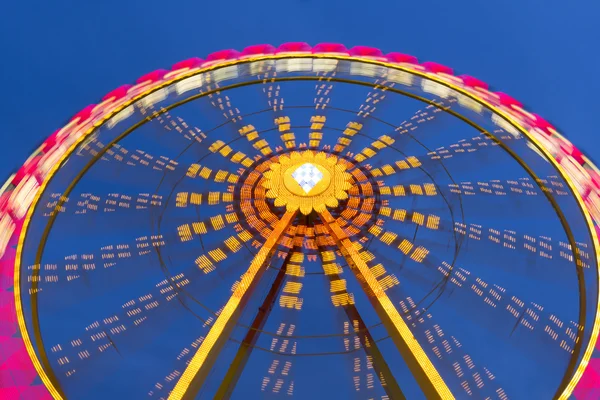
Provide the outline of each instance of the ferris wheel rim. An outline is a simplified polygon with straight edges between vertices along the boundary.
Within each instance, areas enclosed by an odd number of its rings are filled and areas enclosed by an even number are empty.
[[[249,57],[212,65],[170,79],[160,84],[138,94],[109,113],[94,121],[91,126],[74,142],[53,167],[44,179],[36,195],[27,212],[19,239],[15,264],[15,298],[18,321],[27,350],[41,379],[48,388],[53,387],[48,385],[49,380],[45,371],[41,366],[27,332],[20,297],[20,274],[23,246],[31,218],[38,203],[48,183],[60,168],[61,164],[72,155],[74,150],[90,136],[96,129],[122,110],[154,92],[191,76],[229,66],[259,61],[292,58],[325,58],[363,62],[395,69],[430,80],[450,88],[463,95],[477,102],[489,110],[503,118],[521,133],[541,151],[544,156],[560,174],[567,184],[583,215],[594,245],[596,257],[600,259],[600,244],[590,215],[580,194],[577,190],[572,179],[543,145],[515,118],[484,98],[464,89],[453,83],[440,79],[437,75],[419,71],[403,66],[379,60],[357,56],[334,54],[288,54],[284,53]],[[565,398],[569,396],[578,382],[591,356],[600,328],[600,316],[597,309],[593,326],[591,338],[581,360],[568,384],[559,398]],[[600,275],[596,274],[596,278],[600,281]],[[596,303],[600,303],[600,297]]]

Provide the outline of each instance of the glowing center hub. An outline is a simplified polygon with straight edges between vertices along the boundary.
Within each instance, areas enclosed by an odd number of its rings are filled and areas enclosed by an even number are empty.
[[[304,191],[307,195],[323,178],[323,173],[314,165],[310,163],[305,163],[296,169],[291,175]]]
[[[265,196],[270,199],[274,199],[273,204],[276,208],[285,206],[288,212],[299,210],[302,214],[308,215],[314,211],[323,212],[328,207],[334,208],[339,206],[339,201],[349,198],[347,192],[351,187],[352,175],[346,172],[347,161],[340,162],[336,156],[307,150],[302,152],[293,151],[288,154],[283,154],[279,156],[276,162],[269,162],[269,170],[264,172],[263,186],[266,190]]]

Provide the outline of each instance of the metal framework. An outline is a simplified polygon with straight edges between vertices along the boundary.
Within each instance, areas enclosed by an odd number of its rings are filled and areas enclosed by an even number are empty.
[[[339,130],[337,143],[324,145],[324,109],[328,106],[329,85],[336,82],[374,88],[358,115],[364,123],[387,93],[400,94],[427,104],[431,111],[419,111],[412,122],[394,128],[402,134],[434,118],[433,112],[444,112],[481,132],[473,144],[500,147],[527,173],[533,184],[529,190],[546,197],[567,237],[562,257],[576,268],[579,288],[578,321],[570,342],[570,359],[555,398],[569,398],[590,360],[599,329],[598,313],[585,308],[590,304],[598,306],[598,239],[590,210],[597,211],[586,202],[595,189],[582,193],[580,181],[550,151],[537,132],[543,128],[558,134],[505,95],[495,97],[471,77],[455,78],[447,68],[431,63],[420,66],[402,55],[344,54],[327,47],[323,53],[306,53],[305,49],[284,51],[274,54],[246,54],[234,60],[229,52],[205,61],[193,60],[172,70],[141,78],[137,87],[124,89],[128,96],[109,95],[101,107],[93,107],[77,117],[68,129],[78,126],[78,133],[70,139],[68,147],[37,182],[35,197],[27,211],[15,258],[15,308],[22,337],[34,368],[51,395],[58,400],[66,397],[47,354],[38,320],[38,296],[43,287],[44,250],[56,220],[68,205],[74,189],[98,161],[111,155],[123,139],[150,121],[171,118],[169,112],[199,98],[208,98],[237,129],[240,138],[255,154],[241,153],[235,141],[210,140],[206,157],[225,159],[238,170],[213,170],[201,160],[186,167],[183,178],[230,185],[231,190],[202,193],[172,192],[166,201],[179,207],[226,204],[226,213],[178,227],[178,237],[183,243],[221,229],[231,223],[236,232],[194,260],[198,270],[208,275],[229,255],[237,255],[251,244],[258,248],[247,269],[235,284],[230,295],[168,394],[169,399],[192,399],[197,397],[236,326],[240,326],[240,316],[275,257],[285,259],[249,327],[216,393],[216,398],[230,398],[278,297],[284,308],[299,309],[301,283],[289,278],[302,277],[302,240],[310,240],[320,260],[331,288],[331,299],[356,326],[357,337],[389,399],[402,399],[406,397],[348,290],[335,254],[341,254],[421,390],[427,398],[451,399],[460,396],[452,391],[414,331],[414,325],[389,296],[389,289],[404,285],[381,264],[374,264],[365,243],[368,239],[394,249],[410,261],[440,270],[449,279],[454,276],[454,261],[447,271],[443,261],[434,259],[431,249],[414,241],[419,229],[440,230],[440,216],[388,206],[387,198],[441,196],[444,191],[436,183],[389,185],[384,179],[409,170],[424,170],[442,157],[460,156],[466,151],[455,146],[422,157],[406,156],[375,168],[369,164],[380,152],[393,148],[398,134],[375,136],[361,151],[349,152],[358,137],[369,138],[358,119]],[[89,149],[90,138],[101,126],[115,126],[125,111],[138,103],[147,115],[92,153],[88,161],[58,198],[39,238],[35,235],[33,262],[24,260],[31,248],[27,246],[32,221],[38,218],[52,181],[76,150]],[[241,122],[242,114],[231,104],[226,91],[261,84],[268,93],[269,107],[275,114],[274,123],[280,141],[277,146],[266,139],[267,132]],[[301,143],[279,97],[279,83],[318,81],[308,143]],[[526,140],[559,176],[555,185],[537,174],[507,142],[513,138],[493,133],[448,104],[461,103],[467,112],[490,113],[501,131]],[[571,230],[566,213],[555,198],[563,181],[566,186],[560,188],[578,207],[577,213],[587,226],[591,250],[585,250]],[[350,78],[317,69],[315,76],[303,75],[277,76],[290,72],[306,71],[304,60],[319,60],[322,64],[348,62]],[[252,83],[217,81],[218,76],[234,76],[231,69],[246,67],[260,69],[259,80]],[[153,104],[167,97],[164,91],[174,87],[179,96],[192,85],[202,86],[201,92],[156,109]],[[433,99],[394,87],[398,83],[411,84],[417,77]],[[397,221],[416,226],[413,239],[388,226]],[[28,290],[30,302],[24,302],[24,266],[33,264]],[[355,77],[381,73],[377,68],[386,68],[386,79],[365,82]],[[508,187],[497,182],[480,190],[505,194]],[[208,135],[188,130],[191,143],[201,143]],[[148,239],[148,246],[155,248],[161,259],[161,237]],[[165,157],[152,168],[177,170]],[[588,298],[586,279],[594,278],[596,287]],[[472,281],[474,292],[486,290],[487,284]],[[170,278],[170,285],[183,292],[183,285]],[[470,194],[468,186],[459,190],[460,195]],[[573,150],[573,156],[591,162]],[[184,131],[175,123],[169,129]],[[263,71],[267,62],[280,63],[269,67]],[[507,247],[518,240],[510,236]],[[25,312],[33,316],[27,324]],[[532,126],[531,117],[541,122]],[[545,246],[541,239],[535,246]]]

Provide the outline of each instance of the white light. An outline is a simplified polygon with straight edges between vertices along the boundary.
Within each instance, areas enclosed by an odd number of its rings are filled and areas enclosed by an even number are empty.
[[[315,165],[309,163],[305,163],[295,170],[291,175],[302,188],[307,195],[313,188],[316,184],[322,180],[323,175]]]

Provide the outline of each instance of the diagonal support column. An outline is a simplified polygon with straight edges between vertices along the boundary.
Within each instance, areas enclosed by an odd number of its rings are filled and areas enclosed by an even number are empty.
[[[246,272],[242,276],[239,284],[213,325],[209,332],[190,362],[169,396],[169,400],[182,400],[194,399],[213,366],[219,352],[222,347],[227,340],[256,284],[263,274],[282,236],[294,219],[296,212],[286,212],[274,227],[270,235],[263,246],[255,256]]]
[[[215,400],[228,399],[230,398],[252,352],[252,349],[258,339],[259,335],[265,324],[280,292],[286,277],[287,267],[291,259],[292,253],[291,248],[281,267],[262,305],[259,309],[252,324],[240,346],[214,398]]]
[[[325,225],[360,283],[370,299],[375,309],[399,351],[425,395],[429,399],[455,399],[442,378],[398,312],[396,308],[352,243],[345,232],[329,212],[326,210],[320,213],[321,220]]]
[[[372,365],[381,383],[384,390],[390,399],[397,400],[405,400],[406,398],[400,388],[376,342],[373,337],[355,305],[353,303],[342,306],[346,314],[350,321],[357,321],[359,333],[357,335],[366,354],[372,358]],[[339,280],[340,274],[326,274],[330,281]],[[322,256],[320,260],[324,263]],[[319,249],[322,254],[322,248]]]

